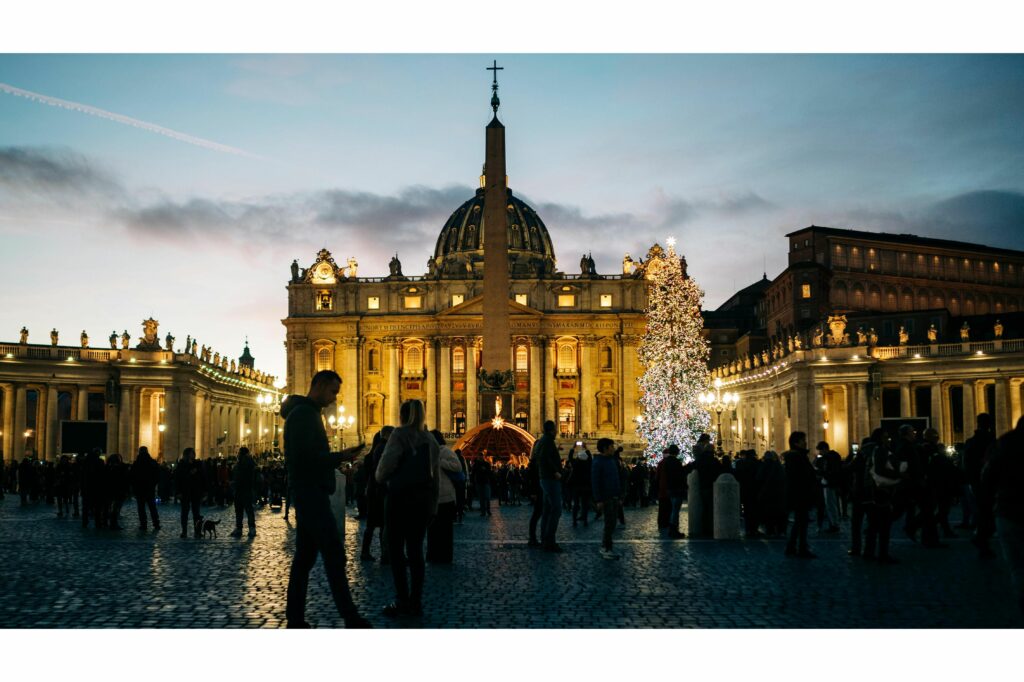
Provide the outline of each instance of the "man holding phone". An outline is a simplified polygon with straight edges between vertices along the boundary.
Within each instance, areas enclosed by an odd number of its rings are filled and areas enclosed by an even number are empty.
[[[341,377],[333,371],[324,370],[314,374],[308,395],[290,395],[282,404],[281,415],[284,419],[285,460],[296,513],[296,549],[290,571],[287,593],[286,619],[288,628],[309,628],[304,616],[309,574],[319,553],[323,558],[324,566],[335,603],[348,628],[367,628],[372,626],[358,612],[352,599],[345,570],[346,558],[334,516],[331,511],[329,496],[335,492],[335,471],[343,462],[353,460],[363,448],[362,443],[339,453],[330,452],[321,410],[335,401],[341,385]]]

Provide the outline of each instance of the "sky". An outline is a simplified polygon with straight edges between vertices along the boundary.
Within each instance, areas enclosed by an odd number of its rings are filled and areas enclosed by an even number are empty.
[[[247,336],[258,367],[274,375],[285,375],[284,335],[289,267],[294,258],[307,267],[324,246],[341,262],[355,255],[362,276],[387,275],[390,256],[398,252],[406,275],[423,274],[444,220],[475,191],[484,153],[484,128],[490,118],[490,63],[497,58],[510,185],[547,223],[561,270],[575,274],[581,253],[592,250],[599,273],[619,273],[623,255],[644,256],[651,245],[674,235],[712,309],[766,272],[773,278],[786,266],[786,233],[811,224],[949,238],[1020,249],[1024,224],[1024,57],[1017,55],[0,55],[0,341],[14,341],[25,324],[34,343],[45,343],[53,327],[72,345],[83,328],[101,346],[112,330],[140,335],[142,319],[153,316],[183,344],[186,335],[236,358]]]

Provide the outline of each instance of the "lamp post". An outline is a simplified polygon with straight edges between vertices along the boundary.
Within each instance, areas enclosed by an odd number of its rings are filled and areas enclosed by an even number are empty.
[[[335,442],[335,449],[344,449],[344,431],[350,428],[354,425],[355,419],[353,416],[345,414],[345,409],[344,405],[340,405],[337,411],[337,415],[332,415],[328,416],[328,423],[332,430],[335,439],[337,439],[340,431],[340,446]]]
[[[273,415],[271,418],[273,423],[273,436],[271,446],[276,445],[278,428],[277,420],[277,416],[280,412],[281,406],[281,401],[280,394],[275,391],[274,393],[267,392],[258,394],[256,398],[257,405],[261,412]],[[267,429],[263,429],[261,436],[267,434]]]
[[[719,446],[721,446],[722,440],[721,421],[722,413],[728,410],[734,411],[739,401],[739,397],[736,393],[722,392],[721,387],[722,383],[721,379],[716,377],[713,384],[713,390],[699,395],[698,399],[702,406],[710,412],[714,412],[717,416],[717,435]]]

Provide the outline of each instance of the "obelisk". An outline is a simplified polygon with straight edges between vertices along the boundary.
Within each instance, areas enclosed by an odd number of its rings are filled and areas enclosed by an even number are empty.
[[[506,206],[508,202],[505,151],[505,128],[496,116],[500,101],[498,97],[497,70],[503,70],[495,63],[489,68],[494,74],[491,103],[493,117],[486,129],[486,151],[484,173],[483,243],[484,257],[483,296],[483,336],[482,369],[489,373],[511,371],[509,305],[509,272]],[[489,387],[483,382],[481,391]],[[483,413],[494,412],[492,407]],[[469,409],[481,409],[476,405]]]

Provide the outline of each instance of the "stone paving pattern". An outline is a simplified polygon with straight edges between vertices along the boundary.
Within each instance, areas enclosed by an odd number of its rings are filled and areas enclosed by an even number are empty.
[[[349,517],[346,528],[350,578],[356,603],[376,627],[483,628],[820,628],[1020,627],[1023,623],[1011,595],[1008,572],[1002,560],[979,560],[966,538],[951,541],[948,550],[926,550],[905,540],[893,541],[893,553],[902,563],[889,567],[846,557],[848,527],[838,536],[810,537],[817,561],[786,558],[782,540],[676,541],[658,538],[654,508],[626,510],[627,526],[616,533],[617,562],[599,558],[601,523],[574,529],[566,513],[558,531],[564,554],[548,554],[525,545],[529,507],[497,507],[489,520],[470,512],[456,529],[455,564],[428,567],[423,619],[389,620],[379,610],[393,597],[389,567],[355,560],[361,523]],[[82,529],[78,519],[57,520],[53,508],[41,503],[21,509],[15,496],[0,502],[0,626],[8,628],[159,628],[282,627],[294,532],[278,510],[257,511],[258,536],[252,540],[230,538],[234,510],[207,506],[205,516],[222,519],[218,540],[179,539],[178,506],[161,506],[162,531],[139,533],[133,502],[121,516],[125,531]],[[318,627],[341,627],[319,561],[311,577],[307,618]]]

